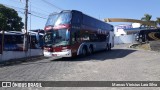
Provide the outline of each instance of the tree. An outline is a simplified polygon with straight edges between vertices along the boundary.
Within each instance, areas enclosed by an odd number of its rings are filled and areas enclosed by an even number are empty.
[[[0,13],[0,30],[4,30],[4,29],[6,26],[6,20],[3,14]]]
[[[143,21],[145,21],[150,22],[152,17],[152,15],[146,14],[143,15],[145,16],[140,19]],[[148,27],[149,27],[151,26],[147,26],[147,28]],[[146,25],[143,26],[146,27],[146,26]],[[142,26],[142,25],[141,24],[141,26]]]
[[[160,25],[160,17],[157,17],[156,23],[158,24],[156,25]]]
[[[4,30],[7,24],[6,25],[6,20],[4,16],[0,13],[0,30],[2,30],[2,34],[0,40],[1,38],[0,42],[1,40],[0,45],[0,54],[4,53],[3,52],[4,40]]]
[[[12,31],[10,30],[15,31],[21,31],[22,28],[23,30],[24,23],[23,25],[22,19],[23,18],[19,17],[17,11],[16,11],[13,9],[5,6],[1,4],[0,5],[0,30],[8,31]]]
[[[152,17],[152,15],[146,14],[143,15],[146,16],[141,19],[145,21],[150,21]]]

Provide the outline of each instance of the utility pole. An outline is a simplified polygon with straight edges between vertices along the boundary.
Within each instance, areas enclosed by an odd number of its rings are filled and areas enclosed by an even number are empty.
[[[0,48],[0,54],[3,54],[4,46],[4,30],[2,30],[2,36],[1,41],[2,41],[0,45],[1,45]]]
[[[23,48],[27,54],[28,48],[28,42],[27,33],[28,19],[28,0],[26,0],[25,11],[25,22],[24,29],[25,33],[24,38],[24,46],[23,44],[24,47]]]

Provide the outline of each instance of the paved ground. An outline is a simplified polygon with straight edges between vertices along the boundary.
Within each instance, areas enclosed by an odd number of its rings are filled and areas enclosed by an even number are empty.
[[[160,44],[160,41],[150,41],[149,44],[150,42],[150,46],[151,50],[160,52],[160,46],[159,48]]]
[[[41,60],[31,62],[27,62],[19,64],[8,66],[6,66],[0,67],[0,81],[160,81],[160,53],[152,51],[138,50],[131,49],[127,48],[129,46],[128,45],[117,45],[119,46],[115,46],[113,50],[109,52],[102,52],[96,53],[93,55],[84,58],[68,59],[70,58],[54,60],[53,58]],[[128,87],[122,88],[117,88],[115,87],[111,88],[105,87],[107,88],[101,88],[96,87],[90,88],[81,88],[83,87],[75,88],[68,88],[64,87],[66,88],[39,88],[42,90],[85,90],[137,90],[160,90],[160,88],[126,88]],[[40,89],[34,88],[0,88],[0,90],[38,90]]]

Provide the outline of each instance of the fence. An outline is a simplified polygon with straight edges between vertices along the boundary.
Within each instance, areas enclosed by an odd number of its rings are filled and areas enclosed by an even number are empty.
[[[27,53],[26,53],[22,51],[3,51],[3,54],[0,54],[0,62],[11,60],[14,60],[27,57],[38,56],[43,55],[43,50],[41,49],[29,49]]]
[[[135,43],[135,35],[133,34],[129,35],[125,35],[121,36],[115,36],[114,43],[117,44],[131,43]]]

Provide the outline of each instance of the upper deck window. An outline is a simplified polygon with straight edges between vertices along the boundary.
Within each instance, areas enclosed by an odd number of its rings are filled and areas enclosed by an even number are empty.
[[[60,14],[52,14],[54,15],[50,15],[47,21],[46,26],[53,25],[54,25],[57,20],[57,19],[59,15]]]
[[[64,12],[62,13],[61,13],[50,15],[47,21],[46,26],[52,25],[50,26],[57,26],[63,24],[69,24],[71,20],[71,18],[72,16],[70,12]]]

